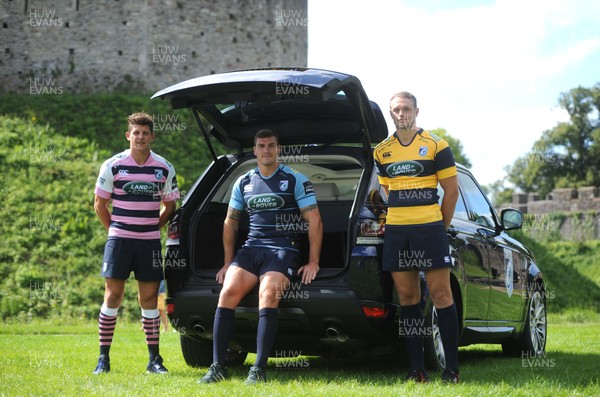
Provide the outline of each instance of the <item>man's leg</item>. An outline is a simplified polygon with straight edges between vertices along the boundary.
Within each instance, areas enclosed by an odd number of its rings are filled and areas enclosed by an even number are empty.
[[[275,271],[269,271],[261,277],[259,292],[259,320],[257,334],[257,354],[255,366],[265,369],[272,347],[276,338],[278,325],[278,309],[279,302],[283,293],[288,287],[290,283],[289,279],[283,274]]]
[[[118,310],[123,298],[126,281],[112,278],[105,278],[105,288],[104,301],[101,307],[98,320],[100,356],[97,368],[92,373],[97,374],[110,371],[110,360],[109,355],[117,320]]]
[[[444,349],[446,361],[446,368],[451,370],[458,374],[458,318],[455,304],[454,303],[450,283],[450,268],[431,269],[425,273],[427,282],[431,295],[433,303],[436,309],[442,342]]]
[[[142,281],[138,280],[138,298],[142,314],[142,322],[149,354],[149,361],[152,362],[159,356],[160,318],[159,312],[157,308],[157,302],[158,292],[160,281]]]
[[[219,298],[218,306],[215,313],[215,317],[213,329],[213,361],[222,365],[224,364],[228,346],[233,330],[235,309],[239,303],[252,289],[258,281],[258,277],[248,271],[236,266],[230,266],[227,271]]]
[[[395,285],[400,299],[401,308],[400,319],[400,332],[404,337],[409,358],[411,369],[424,372],[424,345],[423,334],[420,330],[424,325],[424,321],[420,305],[420,287],[419,272],[414,269],[409,271],[400,271],[391,273]]]
[[[233,333],[235,309],[239,303],[252,289],[258,281],[258,277],[252,273],[237,266],[230,266],[227,271],[219,298],[218,307],[216,308],[213,329],[213,363],[206,375],[197,382],[202,383],[209,383],[218,382],[226,378],[227,374],[224,368],[227,351],[230,339]]]

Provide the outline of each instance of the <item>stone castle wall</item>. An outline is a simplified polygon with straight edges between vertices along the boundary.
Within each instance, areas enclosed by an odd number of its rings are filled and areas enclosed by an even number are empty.
[[[2,91],[30,94],[48,93],[52,94],[111,91],[117,88],[131,88],[146,91],[155,91],[180,81],[208,74],[250,68],[280,66],[307,66],[307,0],[201,0],[197,1],[171,0],[74,0],[51,1],[3,0],[0,4],[0,78]]]
[[[554,189],[546,199],[540,200],[539,194],[533,193],[526,194],[518,193],[513,194],[512,202],[503,204],[500,208],[515,208],[525,214],[529,214],[530,223],[524,227],[537,234],[556,232],[563,238],[580,240],[600,238],[600,205],[599,188],[595,186],[585,186],[587,187]],[[560,217],[550,215],[560,214]]]

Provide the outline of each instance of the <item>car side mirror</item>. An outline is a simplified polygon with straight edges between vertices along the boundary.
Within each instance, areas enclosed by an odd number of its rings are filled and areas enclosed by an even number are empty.
[[[506,230],[513,230],[520,229],[523,224],[523,214],[519,211],[515,209],[509,209],[505,209],[501,211],[501,221],[502,227]]]

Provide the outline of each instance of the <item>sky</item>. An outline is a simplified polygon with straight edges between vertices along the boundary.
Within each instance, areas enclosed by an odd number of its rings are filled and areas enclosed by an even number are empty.
[[[393,93],[406,90],[417,96],[419,111],[417,126],[426,129],[445,128],[448,134],[462,141],[464,153],[472,163],[472,172],[481,184],[488,185],[506,176],[505,168],[530,151],[534,143],[547,130],[568,119],[566,111],[560,108],[558,101],[561,94],[579,86],[591,87],[600,82],[600,1],[594,0],[308,0],[308,66],[352,74],[359,78],[369,98],[379,104],[388,122],[389,132],[393,133],[393,125],[389,116],[389,99]]]

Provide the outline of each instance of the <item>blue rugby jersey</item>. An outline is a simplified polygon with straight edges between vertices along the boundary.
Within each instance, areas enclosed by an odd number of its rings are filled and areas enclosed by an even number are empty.
[[[267,178],[261,175],[258,168],[254,169],[243,175],[237,180],[233,187],[229,206],[238,210],[246,210],[249,215],[249,234],[244,246],[276,248],[298,250],[298,241],[299,235],[308,231],[308,226],[301,216],[300,209],[317,203],[313,187],[310,181],[302,174],[284,165],[280,165],[273,175]]]

